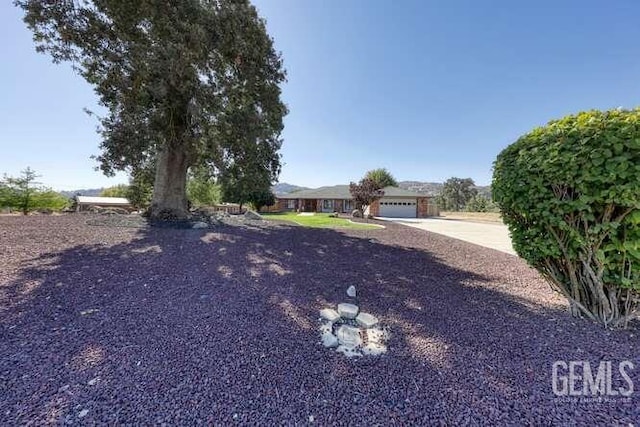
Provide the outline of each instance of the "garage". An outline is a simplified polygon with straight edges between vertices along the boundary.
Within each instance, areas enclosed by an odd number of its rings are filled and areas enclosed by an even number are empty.
[[[417,214],[417,202],[416,198],[392,198],[382,197],[379,202],[379,216],[383,217],[398,218],[416,218]]]

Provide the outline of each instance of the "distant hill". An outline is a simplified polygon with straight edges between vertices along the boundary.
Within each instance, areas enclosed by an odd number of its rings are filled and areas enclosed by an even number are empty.
[[[443,185],[442,183],[429,182],[409,181],[402,181],[397,183],[400,188],[412,191],[422,194],[432,196],[439,194],[442,189]]]
[[[398,183],[399,187],[405,189],[419,193],[431,196],[436,196],[441,192],[443,187],[443,183],[428,182],[410,181],[403,181]],[[478,194],[491,198],[491,190],[490,186],[476,186],[477,191],[478,189]]]
[[[308,189],[308,187],[304,187],[286,183],[278,183],[272,187],[272,191],[273,191],[275,195],[282,195],[290,193],[295,191]]]
[[[58,191],[58,193],[64,196],[69,198],[73,197],[77,194],[84,196],[100,196],[101,192],[105,189],[103,188],[100,188],[96,189],[81,189],[69,191]]]

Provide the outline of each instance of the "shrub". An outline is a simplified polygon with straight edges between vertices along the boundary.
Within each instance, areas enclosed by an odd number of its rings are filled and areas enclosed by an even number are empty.
[[[597,111],[585,112],[554,121],[523,136],[500,153],[494,165],[493,195],[510,230],[515,250],[544,276],[552,286],[569,300],[572,314],[587,317],[608,326],[626,325],[629,320],[638,317],[640,286],[640,109],[601,112]]]
[[[466,203],[465,207],[465,211],[470,212],[495,212],[498,210],[492,200],[486,196],[478,194],[474,196]]]
[[[365,177],[357,184],[353,182],[350,183],[349,190],[351,195],[354,200],[357,210],[364,211],[364,208],[369,206],[374,202],[384,196],[384,192],[375,181]]]
[[[248,200],[253,206],[257,213],[264,207],[272,206],[276,204],[276,197],[270,189],[261,189],[259,188],[249,192]]]

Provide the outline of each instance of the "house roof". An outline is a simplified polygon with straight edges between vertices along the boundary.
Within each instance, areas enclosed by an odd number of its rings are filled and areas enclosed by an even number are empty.
[[[125,198],[113,197],[103,197],[81,196],[77,196],[77,204],[104,205],[130,205],[129,200]]]
[[[351,199],[352,197],[350,193],[348,185],[337,185],[335,186],[327,186],[314,189],[301,190],[280,196],[280,198],[293,199]]]
[[[394,197],[398,198],[409,197],[425,197],[420,194],[410,190],[406,190],[398,187],[388,186],[383,189],[384,193],[384,197]]]
[[[337,185],[335,186],[329,186],[313,189],[301,190],[279,196],[277,198],[284,199],[352,199],[348,185]],[[389,186],[384,188],[384,197],[406,198],[411,197],[426,197],[418,193],[409,190],[405,190],[398,187]]]

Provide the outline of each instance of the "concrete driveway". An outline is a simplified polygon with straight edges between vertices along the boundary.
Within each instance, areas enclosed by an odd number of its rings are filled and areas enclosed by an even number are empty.
[[[376,218],[380,220],[390,221],[444,235],[514,255],[516,254],[512,246],[507,226],[502,224],[479,223],[456,220],[436,219],[428,218],[424,219],[402,218]]]

